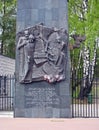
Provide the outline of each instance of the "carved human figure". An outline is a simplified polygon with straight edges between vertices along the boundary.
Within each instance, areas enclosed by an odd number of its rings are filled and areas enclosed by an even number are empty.
[[[63,65],[65,64],[64,62],[65,54],[63,50],[63,48],[64,48],[66,44],[66,40],[63,39],[67,36],[65,35],[63,30],[60,30],[54,29],[50,36],[49,36],[47,45],[46,50],[46,51],[48,55],[48,62],[46,63],[45,64],[43,68],[46,74],[45,76],[46,80],[48,80],[50,82],[60,81],[60,80],[65,78],[63,74],[64,69]]]
[[[20,37],[19,38],[17,45],[17,49],[21,49],[20,48],[25,46],[28,42],[28,36],[29,38],[28,30],[25,30],[24,33],[24,35]]]
[[[19,51],[19,58],[20,62],[19,67],[20,72],[19,73],[20,79],[19,77],[21,83],[21,78],[22,80],[25,74],[25,69],[26,71],[25,67],[26,68],[25,64],[27,59],[24,54],[24,49],[25,45],[29,42],[29,34],[28,30],[24,30],[26,31],[19,32],[17,36],[18,36],[17,39],[18,37],[17,41],[18,40],[16,49],[17,48]]]
[[[32,72],[33,74],[32,70],[34,62],[34,51],[35,47],[34,36],[31,34],[30,34],[28,43],[24,46],[24,50],[25,64],[24,65],[25,71],[23,79],[21,82],[26,82],[24,83],[29,82],[27,83],[32,82]]]
[[[18,34],[18,40],[17,49],[19,50],[20,60],[20,70],[21,70],[19,74],[20,76],[20,83],[30,83],[34,81],[38,81],[45,80],[51,83],[65,79],[65,74],[66,58],[65,60],[66,53],[67,37],[66,30],[64,29],[48,28],[40,24],[33,27],[29,28],[28,28],[24,30]]]

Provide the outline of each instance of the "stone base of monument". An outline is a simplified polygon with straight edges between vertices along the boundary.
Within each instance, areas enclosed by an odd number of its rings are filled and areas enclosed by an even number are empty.
[[[68,85],[65,81],[60,82],[62,83],[51,84],[51,85],[46,82],[43,82],[33,83],[27,86],[26,84],[23,88],[23,86],[17,84],[16,89],[17,87],[16,91],[17,97],[15,99],[15,105],[14,117],[18,117],[35,118],[64,118],[71,117],[70,100],[70,95],[67,94],[69,94]]]

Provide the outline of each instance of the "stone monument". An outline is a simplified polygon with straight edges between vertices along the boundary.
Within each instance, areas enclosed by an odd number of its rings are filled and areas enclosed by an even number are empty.
[[[15,98],[15,104],[14,115],[15,117],[40,118],[62,118],[71,117],[71,111],[70,78],[70,67],[68,43],[68,30],[67,10],[67,1],[65,0],[60,1],[60,0],[23,0],[18,0],[17,7],[17,24],[16,47],[16,75]]]

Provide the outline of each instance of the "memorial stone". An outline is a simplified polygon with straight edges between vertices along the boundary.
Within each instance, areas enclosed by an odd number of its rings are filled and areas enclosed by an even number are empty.
[[[16,47],[16,75],[15,98],[15,102],[14,117],[38,118],[64,118],[71,117],[71,106],[70,83],[70,61],[68,43],[68,29],[67,6],[67,0],[18,0],[17,5],[17,24]]]

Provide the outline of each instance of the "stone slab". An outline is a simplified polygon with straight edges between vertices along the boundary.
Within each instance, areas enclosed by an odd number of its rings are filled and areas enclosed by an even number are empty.
[[[67,47],[67,56],[66,61],[67,59],[66,72],[66,79],[63,81],[58,83],[52,84],[45,82],[47,81],[34,82],[30,84],[20,84],[19,81],[19,52],[16,51],[16,78],[15,97],[15,102],[14,117],[39,118],[62,118],[71,117],[71,111],[70,104],[71,106],[70,87],[70,65],[69,50]],[[68,31],[68,18],[66,14],[67,10],[67,0],[61,0],[63,1],[57,0],[27,0],[18,0],[17,5],[17,32],[21,31],[26,28],[34,25],[43,22],[45,26],[50,27],[64,28]]]

